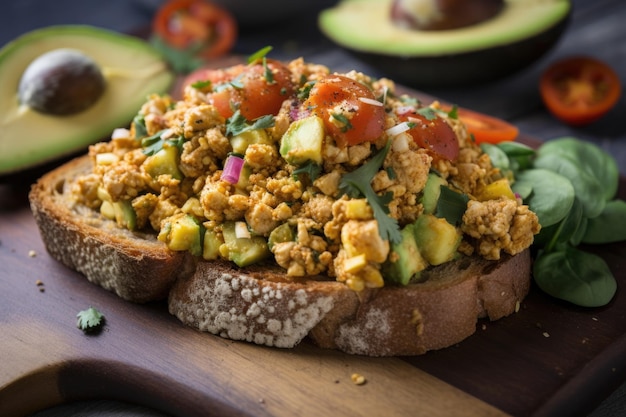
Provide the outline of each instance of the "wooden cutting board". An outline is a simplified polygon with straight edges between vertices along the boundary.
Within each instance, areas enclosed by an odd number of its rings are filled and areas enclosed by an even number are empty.
[[[197,416],[293,416],[297,415],[406,416],[513,416],[585,415],[626,378],[626,244],[611,245],[595,249],[607,260],[619,282],[619,291],[610,305],[597,309],[583,309],[555,301],[534,288],[517,314],[493,323],[479,322],[476,334],[454,347],[410,358],[366,358],[320,349],[307,342],[290,351],[230,341],[185,327],[167,312],[166,302],[143,305],[131,304],[87,282],[85,278],[59,264],[46,253],[28,205],[27,194],[31,183],[49,166],[17,176],[0,178],[0,416],[24,415],[63,402],[86,399],[114,399],[150,406],[174,415]],[[106,325],[100,334],[89,337],[76,328],[76,314],[93,305],[106,316]],[[354,372],[365,377],[366,383],[358,386],[350,379]],[[626,198],[626,181],[621,181],[619,194]]]

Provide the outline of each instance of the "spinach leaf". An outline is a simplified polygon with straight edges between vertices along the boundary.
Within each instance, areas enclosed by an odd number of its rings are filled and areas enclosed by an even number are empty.
[[[601,213],[606,203],[603,185],[595,175],[579,167],[580,162],[575,162],[568,158],[565,158],[555,153],[540,153],[534,163],[534,167],[553,171],[569,179],[575,191],[575,195],[579,198],[583,206],[584,215],[589,218],[595,217]]]
[[[485,143],[479,145],[483,152],[487,154],[490,158],[492,165],[497,168],[504,172],[508,171],[510,167],[510,161],[508,156],[501,148],[496,145]]]
[[[606,305],[613,297],[617,288],[617,283],[611,271],[605,261],[597,255],[582,251],[567,245],[563,250],[547,253],[542,253],[535,261],[533,268],[534,278],[537,284],[543,291],[552,296],[585,307],[596,307]]]
[[[605,208],[599,216],[588,219],[586,230],[582,240],[583,243],[597,244],[612,243],[626,240],[626,201],[620,200],[612,200],[607,202]]]
[[[542,227],[541,231],[535,237],[534,244],[538,247],[544,248],[545,251],[551,251],[556,248],[569,244],[571,240],[577,233],[581,224],[583,217],[582,205],[578,199],[575,199],[570,210],[564,219],[558,223],[547,227]]]
[[[520,172],[512,188],[514,192],[518,192],[519,188],[532,187],[532,192],[527,202],[531,210],[535,212],[542,227],[550,226],[559,222],[568,214],[574,202],[575,192],[571,182],[563,176],[546,169],[532,169]]]
[[[619,180],[619,171],[615,159],[605,151],[593,143],[576,139],[572,137],[563,137],[546,142],[539,148],[538,152],[539,156],[550,154],[554,154],[572,161],[581,169],[597,179],[601,186],[605,200],[610,200],[614,198],[617,191]]]

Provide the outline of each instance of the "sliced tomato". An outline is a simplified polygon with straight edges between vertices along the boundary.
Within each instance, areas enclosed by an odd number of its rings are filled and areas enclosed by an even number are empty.
[[[551,65],[542,75],[540,82],[540,90],[541,96],[546,106],[553,115],[564,122],[574,126],[581,126],[596,121],[614,107],[621,95],[621,83],[619,77],[611,67],[601,61],[594,58],[580,56],[566,58]]]
[[[519,133],[519,129],[515,126],[499,118],[470,110],[465,108],[458,107],[456,110],[458,118],[465,124],[469,133],[473,136],[476,143],[489,143],[493,144],[505,141],[512,141],[516,139]],[[444,110],[450,111],[451,107],[447,106],[443,106]]]
[[[346,76],[332,74],[324,77],[316,82],[304,104],[308,108],[315,114],[322,118],[328,133],[335,138],[338,147],[373,141],[380,137],[384,131],[385,117],[385,111],[382,103],[376,101],[373,92],[365,85]]]
[[[215,58],[223,55],[232,49],[237,37],[238,30],[235,18],[225,9],[207,0],[168,0],[157,12],[153,20],[153,32],[161,38],[167,44],[178,49],[198,48],[197,55],[203,58]]]
[[[449,124],[440,117],[435,115],[428,117],[414,110],[407,110],[398,115],[400,121],[407,122],[412,126],[408,132],[419,146],[428,150],[433,157],[453,161],[457,159],[459,154],[459,141],[454,131]]]
[[[249,121],[268,114],[276,115],[280,109],[283,102],[293,95],[295,87],[291,79],[291,71],[283,64],[278,61],[268,59],[255,62],[248,65],[238,65],[225,69],[217,69],[205,68],[197,70],[188,75],[183,83],[183,90],[188,85],[194,85],[199,82],[210,81],[207,90],[208,101],[216,107],[218,111],[223,117],[227,118],[233,115],[236,108]]]

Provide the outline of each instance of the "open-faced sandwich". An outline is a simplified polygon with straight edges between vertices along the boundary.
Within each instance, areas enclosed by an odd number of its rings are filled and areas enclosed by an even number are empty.
[[[359,72],[337,73],[299,59],[285,64],[260,56],[228,69],[199,71],[186,83],[182,99],[155,95],[148,98],[130,127],[114,130],[111,140],[91,146],[89,154],[69,162],[42,177],[30,192],[31,205],[49,254],[88,279],[130,301],[143,302],[168,298],[169,311],[188,326],[228,338],[288,349],[307,337],[322,347],[371,356],[414,355],[453,345],[475,332],[478,318],[499,319],[516,311],[529,290],[531,265],[529,248],[540,228],[537,217],[511,190],[511,178],[500,171],[473,141],[453,109],[445,112],[437,102],[426,104],[397,92],[392,80],[371,78]]]

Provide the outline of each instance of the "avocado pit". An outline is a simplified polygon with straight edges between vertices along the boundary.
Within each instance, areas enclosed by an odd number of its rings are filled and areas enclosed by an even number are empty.
[[[481,23],[496,16],[504,8],[504,0],[393,0],[391,10],[391,18],[394,24],[407,29],[432,31],[457,29]]]
[[[97,63],[91,58],[79,50],[67,48],[60,48],[44,53],[30,63],[23,74],[18,87],[18,95],[20,103],[42,113],[57,116],[65,116],[82,112],[90,107],[104,94],[106,87],[106,81]]]

